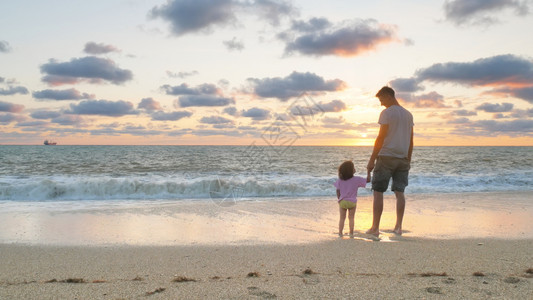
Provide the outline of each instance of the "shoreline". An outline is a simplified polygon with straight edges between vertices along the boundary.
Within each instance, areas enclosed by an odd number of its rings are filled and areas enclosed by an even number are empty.
[[[297,245],[213,245],[155,246],[134,246],[128,245],[105,247],[67,246],[37,246],[0,244],[3,259],[0,265],[0,298],[21,299],[78,298],[105,299],[152,297],[156,299],[180,298],[205,299],[286,299],[360,298],[369,299],[404,299],[440,297],[477,299],[484,298],[526,299],[533,297],[533,254],[530,250],[533,245],[533,239],[512,240],[488,239],[435,240],[406,238],[400,243],[378,243],[359,240],[341,239]]]
[[[328,241],[337,238],[338,208],[335,199],[289,199],[273,201],[251,201],[218,203],[211,201],[134,201],[116,202],[88,201],[20,203],[13,202],[2,206],[0,217],[3,221],[0,233],[0,243],[10,243],[36,245],[99,245],[103,246],[118,245],[142,245],[161,246],[206,245],[301,244]],[[401,240],[405,238],[446,239],[491,238],[518,239],[533,239],[533,227],[529,224],[533,216],[533,204],[530,200],[528,192],[513,193],[408,194],[403,237],[397,237],[390,232],[395,222],[395,200],[393,195],[386,193],[381,226],[382,240]],[[372,196],[359,196],[355,222],[356,239],[365,240],[371,238],[364,233],[372,223]]]

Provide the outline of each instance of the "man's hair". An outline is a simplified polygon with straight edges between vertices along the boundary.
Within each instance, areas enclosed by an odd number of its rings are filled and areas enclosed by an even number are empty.
[[[386,95],[390,96],[395,97],[395,91],[391,88],[387,86],[385,86],[381,88],[376,95],[376,97],[378,97]]]

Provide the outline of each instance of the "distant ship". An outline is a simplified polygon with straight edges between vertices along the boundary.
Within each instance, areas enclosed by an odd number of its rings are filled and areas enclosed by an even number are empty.
[[[57,143],[53,141],[49,140],[45,140],[44,143],[44,145],[57,145]]]

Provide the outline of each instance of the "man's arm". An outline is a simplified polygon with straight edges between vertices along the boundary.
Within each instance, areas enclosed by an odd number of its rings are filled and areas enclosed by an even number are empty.
[[[412,153],[413,149],[413,142],[414,130],[412,127],[410,139],[410,143],[408,155],[408,161],[411,162]]]
[[[386,137],[388,131],[389,125],[387,124],[381,124],[380,129],[374,145],[373,151],[367,166],[367,169],[369,172],[373,170],[375,165],[375,161],[383,145],[385,137]]]

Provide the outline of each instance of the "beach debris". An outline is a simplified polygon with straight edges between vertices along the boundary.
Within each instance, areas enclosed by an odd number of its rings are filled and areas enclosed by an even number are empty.
[[[416,273],[409,273],[406,275],[411,276],[430,277],[444,277],[448,276],[446,272],[439,273],[435,272],[426,272],[418,274]]]
[[[136,277],[131,280],[133,281],[143,281],[143,278],[139,276],[136,276]]]
[[[525,274],[521,277],[528,278],[533,278],[533,268],[528,268],[530,269],[525,270]]]
[[[449,277],[444,280],[442,281],[447,284],[452,284],[456,283],[456,280],[454,278],[450,277]]]
[[[183,276],[178,276],[176,277],[171,281],[174,282],[195,282],[198,280],[190,278]]]
[[[214,280],[218,280],[222,279],[218,276],[212,276],[214,277],[210,277],[210,279]]]
[[[473,276],[479,277],[483,277],[486,276],[483,272],[477,271],[473,273]]]
[[[304,275],[307,275],[318,274],[311,269],[312,268],[307,268],[302,272]]]
[[[86,283],[86,281],[84,279],[80,278],[71,278],[64,280],[61,282],[68,283]]]
[[[249,272],[247,275],[247,277],[260,277],[260,273],[258,272]]]
[[[479,243],[476,245],[480,246],[484,245],[484,243]]]
[[[504,280],[505,283],[510,283],[512,284],[520,282],[520,279],[516,277],[508,276],[510,277],[506,277]]]
[[[106,281],[104,280],[93,280],[92,283],[106,283]]]
[[[446,272],[439,273],[433,272],[424,272],[426,273],[421,273],[420,276],[423,277],[444,277],[448,276]]]
[[[84,279],[80,278],[69,278],[64,280],[60,280],[60,281],[54,278],[55,279],[52,279],[44,282],[47,283],[82,283],[86,283],[86,281]]]
[[[146,294],[144,295],[149,296],[159,293],[160,293],[166,290],[166,289],[161,287],[159,288],[158,288],[155,290],[151,292],[146,292]]]
[[[426,290],[428,293],[437,294],[443,294],[443,293],[440,287],[427,287]]]

